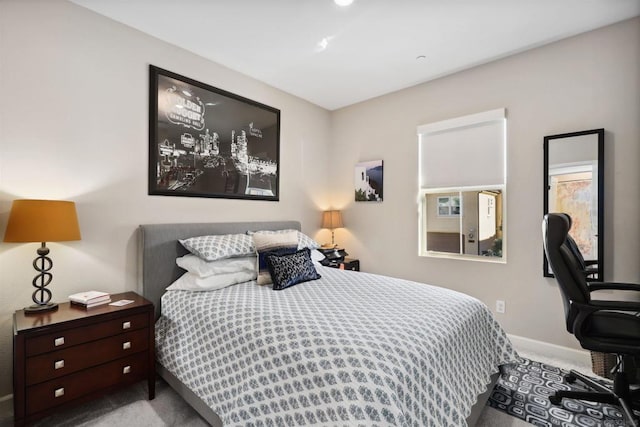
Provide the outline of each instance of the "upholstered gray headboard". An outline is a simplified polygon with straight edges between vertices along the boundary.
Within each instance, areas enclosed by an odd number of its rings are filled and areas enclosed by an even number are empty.
[[[255,230],[301,229],[300,222],[296,221],[270,221],[268,222],[246,222],[155,224],[141,225],[139,236],[139,259],[138,264],[139,278],[144,297],[154,304],[156,320],[160,315],[160,299],[166,288],[185,272],[175,264],[176,258],[188,253],[177,240],[204,235],[245,233],[249,230]]]

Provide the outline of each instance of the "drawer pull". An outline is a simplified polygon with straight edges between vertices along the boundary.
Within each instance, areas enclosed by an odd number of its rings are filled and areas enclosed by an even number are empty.
[[[131,348],[131,342],[127,341],[126,343],[125,341],[122,345],[123,350],[126,350]]]
[[[131,326],[131,322],[129,321],[125,321],[127,322],[123,322],[122,327],[122,329],[129,329]]]
[[[131,367],[128,365],[123,368],[123,374],[129,374],[131,371]]]
[[[54,346],[60,346],[65,344],[65,340],[64,337],[58,337],[60,338],[55,338],[54,342]]]
[[[57,370],[63,368],[64,368],[65,364],[64,360],[59,360],[54,362],[54,369]]]
[[[55,398],[61,397],[64,396],[64,388],[59,388],[55,390],[54,393]]]

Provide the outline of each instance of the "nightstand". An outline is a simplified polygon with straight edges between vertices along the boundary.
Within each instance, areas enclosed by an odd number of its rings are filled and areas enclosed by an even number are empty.
[[[317,249],[329,260],[343,259],[348,255],[350,255],[342,248],[332,247],[324,248],[326,247],[322,247]]]
[[[328,265],[329,267],[338,268],[344,270],[360,271],[360,263],[358,259],[348,258],[344,258],[344,260],[340,262],[334,263],[333,262]]]
[[[60,303],[57,311],[26,315],[22,309],[14,313],[14,415],[16,427],[43,417],[65,408],[92,399],[142,380],[148,380],[149,400],[153,399],[155,394],[154,317],[154,305],[134,292],[111,295],[112,301],[127,299],[135,302],[121,307],[105,305],[88,309],[67,303]]]

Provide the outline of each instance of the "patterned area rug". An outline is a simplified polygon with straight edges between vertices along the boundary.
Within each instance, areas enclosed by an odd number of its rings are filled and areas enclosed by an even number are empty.
[[[555,406],[550,403],[548,397],[557,390],[587,390],[578,381],[570,387],[563,383],[563,376],[569,372],[543,363],[522,358],[520,364],[507,367],[499,379],[489,400],[490,406],[537,426],[557,426],[568,427],[572,426],[587,427],[601,426],[606,427],[625,425],[622,413],[617,407],[605,404],[567,399],[562,399],[562,406]]]

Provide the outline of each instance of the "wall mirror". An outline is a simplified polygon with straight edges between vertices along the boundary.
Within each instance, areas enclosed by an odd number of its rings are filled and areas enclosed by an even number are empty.
[[[603,198],[604,156],[604,128],[585,131],[548,136],[544,137],[544,213],[553,212],[561,212],[569,214],[572,219],[572,225],[569,233],[575,241],[586,262],[586,278],[590,281],[604,281],[603,270],[604,224],[603,220],[604,202]],[[545,277],[554,277],[546,260],[543,254],[543,272]]]

